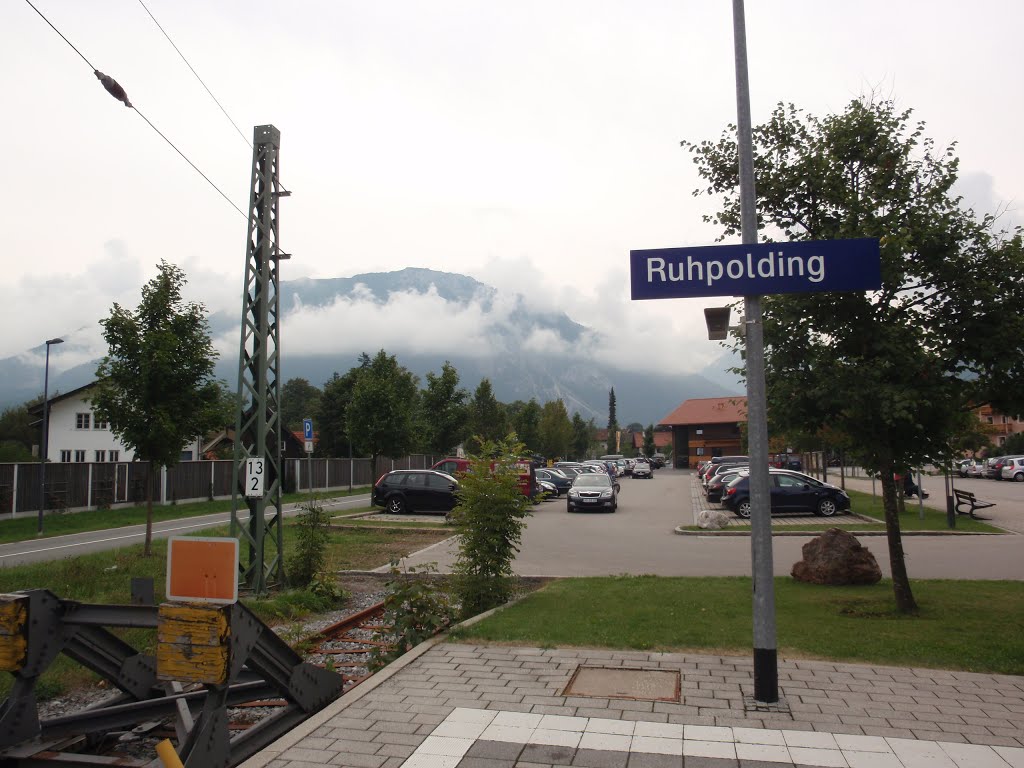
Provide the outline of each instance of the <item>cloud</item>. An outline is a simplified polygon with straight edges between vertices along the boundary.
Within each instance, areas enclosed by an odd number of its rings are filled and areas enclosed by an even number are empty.
[[[996,228],[1011,228],[1024,225],[1024,221],[1019,202],[1012,200],[1006,200],[997,193],[995,179],[991,174],[981,171],[962,172],[953,188],[954,193],[962,196],[964,205],[974,210],[977,215],[982,216],[989,214],[997,215]]]
[[[384,349],[400,357],[404,354],[485,358],[526,354],[550,357],[554,364],[583,365],[593,362],[621,369],[681,374],[695,372],[720,355],[720,347],[706,340],[699,301],[631,302],[625,270],[575,269],[579,277],[570,285],[548,278],[558,264],[538,264],[528,258],[491,258],[475,276],[498,291],[463,304],[446,302],[434,288],[425,293],[395,292],[382,301],[363,286],[325,306],[305,306],[300,302],[282,309],[282,349],[285,354],[335,356],[353,359],[360,353]],[[155,265],[144,265],[120,239],[105,243],[103,258],[81,266],[80,272],[46,278],[22,277],[7,306],[16,317],[45,317],[45,324],[13,323],[0,344],[0,357],[22,355],[25,362],[42,367],[42,340],[60,335],[66,342],[51,349],[51,374],[100,358],[107,352],[99,320],[107,316],[114,301],[133,309],[138,303],[142,286],[155,272]],[[241,311],[241,278],[212,270],[200,256],[193,255],[181,261],[188,280],[184,291],[186,300],[203,302],[209,312],[224,311],[231,318]],[[587,329],[578,339],[563,338],[545,319],[564,314]],[[235,327],[215,337],[214,344],[224,361],[237,356],[238,331]]]

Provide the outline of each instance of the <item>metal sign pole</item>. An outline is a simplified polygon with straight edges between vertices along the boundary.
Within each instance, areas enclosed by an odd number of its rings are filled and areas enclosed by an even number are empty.
[[[753,632],[754,700],[773,704],[778,701],[778,681],[771,522],[763,332],[761,296],[745,296],[746,365],[750,467],[751,533],[753,587]],[[757,224],[744,9],[743,0],[733,0],[733,4],[742,241],[745,245],[757,243]]]

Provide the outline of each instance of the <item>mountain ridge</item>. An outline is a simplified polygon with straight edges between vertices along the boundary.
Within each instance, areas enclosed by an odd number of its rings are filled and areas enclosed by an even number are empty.
[[[446,308],[464,309],[474,304],[489,322],[483,330],[491,355],[471,354],[461,348],[457,337],[445,354],[420,354],[412,349],[394,349],[375,343],[372,328],[360,329],[366,339],[363,351],[372,354],[383,347],[424,382],[427,371],[438,372],[446,358],[459,372],[461,385],[472,393],[482,378],[490,378],[496,397],[503,402],[535,398],[540,402],[561,398],[570,413],[575,412],[602,425],[607,418],[608,391],[614,386],[621,423],[656,423],[685,399],[739,394],[739,386],[729,387],[722,361],[717,361],[704,372],[682,375],[637,371],[571,356],[577,344],[601,344],[602,335],[571,319],[565,312],[532,310],[520,294],[502,295],[496,289],[469,276],[421,268],[408,268],[392,272],[373,272],[338,278],[299,278],[280,283],[282,325],[299,312],[327,310],[340,301],[367,301],[380,307],[399,294],[422,296],[433,291]],[[282,343],[282,382],[301,377],[320,388],[335,372],[343,373],[357,364],[358,352],[349,359],[336,355],[290,353],[286,336]],[[42,368],[16,356],[0,361],[0,407],[17,404],[42,394]],[[69,391],[93,380],[97,361],[91,361],[54,375],[51,367],[50,392]],[[216,337],[229,334],[238,327],[239,317],[224,310],[209,314],[211,333]],[[237,379],[237,360],[219,359],[215,374],[233,386]],[[540,354],[523,346],[522,341],[538,334],[552,341],[553,354]],[[503,302],[500,315],[494,308]],[[441,327],[441,338],[449,338]]]

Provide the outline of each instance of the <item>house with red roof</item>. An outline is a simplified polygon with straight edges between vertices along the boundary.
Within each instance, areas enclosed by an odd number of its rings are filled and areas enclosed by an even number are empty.
[[[699,463],[715,456],[738,455],[744,453],[741,449],[741,425],[747,422],[747,398],[742,396],[691,399],[685,401],[659,422],[659,426],[670,427],[676,468],[694,468]]]

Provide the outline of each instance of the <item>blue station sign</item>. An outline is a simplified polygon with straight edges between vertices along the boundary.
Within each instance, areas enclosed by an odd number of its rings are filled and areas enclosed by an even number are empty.
[[[631,295],[632,300],[722,296],[749,296],[806,292],[875,290],[881,287],[880,245],[876,238],[674,248],[630,251]]]

